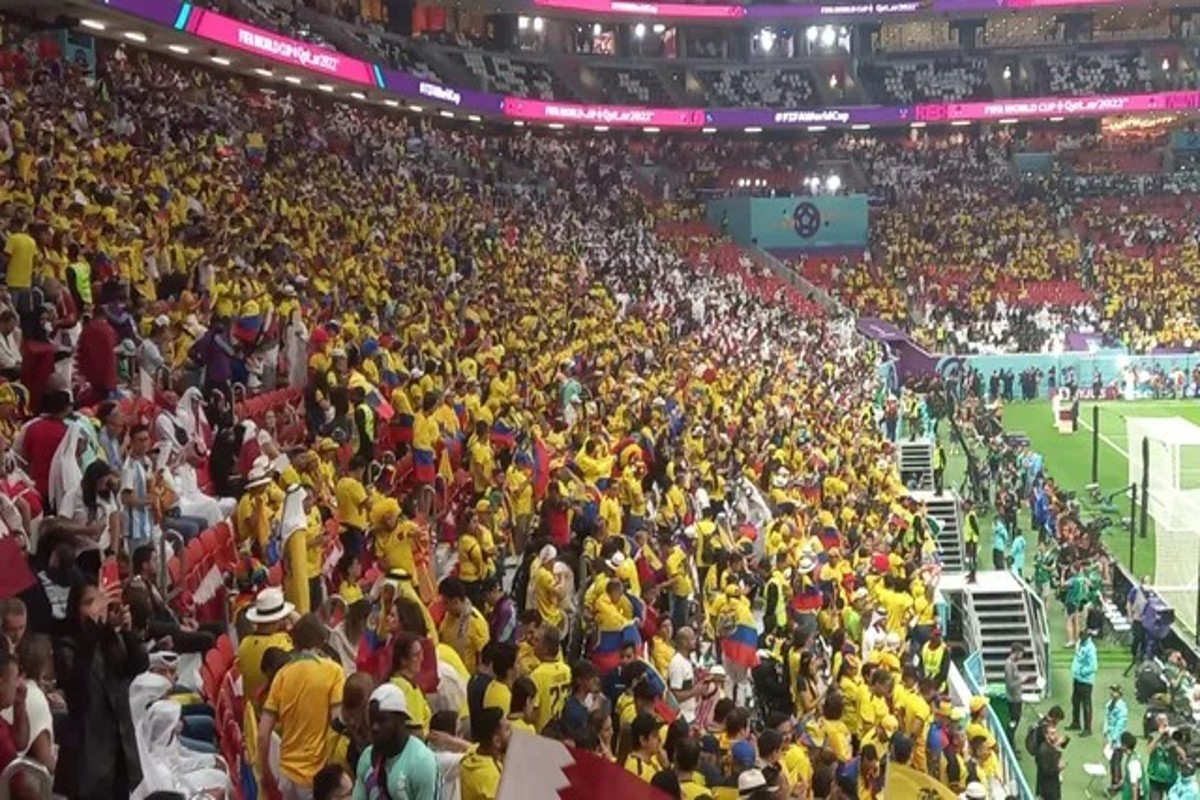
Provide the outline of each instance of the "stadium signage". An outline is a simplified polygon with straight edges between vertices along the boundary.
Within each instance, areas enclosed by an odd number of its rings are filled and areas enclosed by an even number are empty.
[[[533,8],[548,8],[579,14],[601,14],[631,18],[659,17],[681,19],[798,19],[826,18],[849,19],[901,14],[996,11],[1010,9],[1118,5],[1126,0],[904,0],[897,2],[830,4],[811,4],[745,5],[737,4],[711,5],[700,3],[649,3],[626,0],[531,0]]]
[[[254,54],[275,61],[362,85],[375,85],[371,65],[339,53],[275,34],[207,10],[194,9],[186,23],[187,30],[198,37]]]
[[[423,96],[428,97],[450,103],[456,106],[461,105],[462,99],[462,95],[453,89],[437,84],[424,81],[420,81],[418,88],[419,93]]]
[[[1200,91],[1181,91],[1128,95],[1029,98],[994,101],[903,106],[851,106],[814,109],[732,109],[666,108],[551,102],[441,85],[408,73],[393,70],[272,33],[176,0],[93,0],[99,4],[161,24],[171,18],[174,28],[216,43],[353,84],[377,88],[408,99],[431,99],[473,112],[517,120],[580,125],[631,126],[679,129],[762,127],[903,125],[914,123],[1033,120],[1063,117],[1099,117],[1112,114],[1190,111],[1200,109]],[[1039,4],[1049,0],[998,0],[1005,3]],[[972,0],[931,0],[935,4],[949,2],[976,2]],[[585,0],[606,3],[613,0]]]

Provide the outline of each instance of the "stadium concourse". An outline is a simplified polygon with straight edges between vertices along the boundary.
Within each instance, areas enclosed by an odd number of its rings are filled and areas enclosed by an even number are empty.
[[[770,160],[772,142],[554,134],[391,114],[303,92],[272,90],[125,46],[98,45],[91,76],[16,23],[5,23],[0,210],[5,279],[0,321],[0,624],[0,762],[14,797],[194,797],[492,799],[530,796],[536,772],[506,772],[505,760],[533,734],[622,794],[689,798],[1003,797],[1029,791],[1001,762],[1008,748],[983,697],[963,697],[934,598],[942,568],[931,515],[902,482],[887,432],[913,435],[954,408],[966,428],[991,414],[983,378],[949,387],[928,376],[891,396],[880,375],[880,350],[857,334],[847,311],[832,312],[705,224],[691,179],[649,185],[635,165],[688,176]],[[1084,124],[1051,129],[829,135],[799,146],[815,158],[851,159],[880,208],[865,253],[796,260],[796,271],[855,311],[890,318],[920,339],[961,352],[1051,349],[1080,324],[1138,351],[1194,337],[1195,219],[1168,194],[1192,191],[1187,170],[1150,180],[1121,168],[1162,130],[1129,136]],[[1137,784],[1137,761],[1165,797],[1195,797],[1191,755],[1157,735],[1150,754],[1136,723],[1085,690],[1113,668],[1090,644],[1084,601],[1098,606],[1111,588],[1064,496],[1029,453],[1000,444],[987,478],[1000,521],[1001,556],[1018,561],[1017,528],[1038,532],[1025,561],[1038,588],[1061,589],[1069,611],[1073,686],[1051,685],[1051,704],[1073,705],[1095,737],[1072,745],[1103,766],[1098,787]],[[1010,736],[1041,798],[1084,796],[1077,771],[1059,776],[1067,720],[1029,716]],[[1103,180],[1059,172],[1015,182],[1005,158],[1048,141],[1053,149],[1112,153]],[[1049,73],[1055,86],[1091,75],[1058,64]],[[880,87],[898,92],[910,83],[881,76]],[[964,93],[980,89],[955,65]],[[986,434],[960,446],[992,447]]]

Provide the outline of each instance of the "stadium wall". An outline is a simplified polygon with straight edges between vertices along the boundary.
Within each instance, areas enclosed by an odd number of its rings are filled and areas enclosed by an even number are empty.
[[[724,229],[742,246],[756,245],[770,251],[783,249],[809,251],[837,248],[861,248],[866,246],[868,234],[868,201],[866,195],[855,194],[846,196],[820,196],[792,198],[759,198],[731,197],[710,201],[706,208],[706,219],[715,227]]]
[[[1058,386],[1062,385],[1068,370],[1073,369],[1085,399],[1091,396],[1095,373],[1099,371],[1104,390],[1099,399],[1135,399],[1153,396],[1152,388],[1146,377],[1151,370],[1160,368],[1169,374],[1179,368],[1190,379],[1192,369],[1200,365],[1200,354],[1193,353],[1134,356],[1122,353],[1101,354],[1068,352],[1059,354],[1030,354],[951,356],[942,356],[938,363],[938,372],[944,376],[955,373],[966,367],[977,369],[986,380],[993,371],[1008,370],[1018,375],[1030,368],[1040,370],[1039,393],[1044,396],[1048,391],[1048,374],[1051,367],[1056,369]],[[1140,374],[1133,384],[1129,384],[1127,370],[1131,367]]]

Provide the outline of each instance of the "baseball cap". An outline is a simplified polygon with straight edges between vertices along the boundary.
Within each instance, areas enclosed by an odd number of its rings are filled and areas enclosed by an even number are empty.
[[[409,711],[407,701],[403,692],[399,687],[392,683],[384,683],[376,688],[370,696],[370,701],[378,704],[378,710],[382,712],[399,713],[409,717]]]
[[[737,764],[748,766],[754,764],[756,759],[756,754],[754,745],[748,741],[744,740],[739,740],[732,744],[730,750],[730,755],[733,762]]]

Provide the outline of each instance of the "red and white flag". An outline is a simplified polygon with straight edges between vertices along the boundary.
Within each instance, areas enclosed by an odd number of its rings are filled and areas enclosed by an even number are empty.
[[[514,730],[506,755],[497,800],[610,800],[616,796],[624,800],[668,800],[666,795],[614,763],[591,753],[571,748],[558,741]]]

